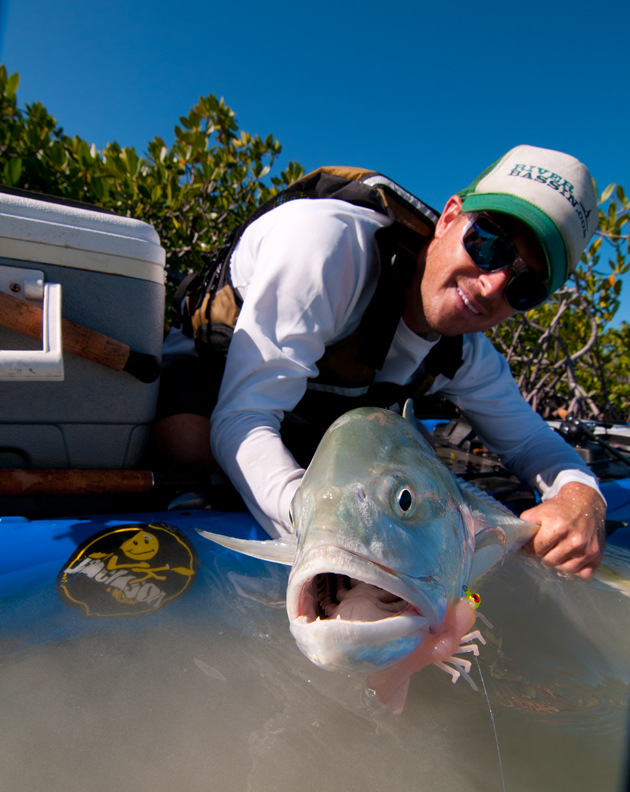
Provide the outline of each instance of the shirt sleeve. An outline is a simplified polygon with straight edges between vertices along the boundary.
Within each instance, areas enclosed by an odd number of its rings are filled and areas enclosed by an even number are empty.
[[[537,488],[545,500],[555,496],[565,484],[574,481],[588,485],[600,492],[597,479],[577,452],[534,411],[521,395],[507,362],[486,337],[480,334],[464,336],[464,362],[451,382],[441,376],[432,390],[438,390],[460,408],[488,449],[497,454],[519,479]]]
[[[289,505],[304,473],[283,444],[278,431],[285,412],[293,409],[305,393],[307,378],[317,376],[316,362],[323,356],[327,344],[352,332],[374,291],[376,280],[373,240],[375,231],[389,220],[373,211],[330,200],[307,201],[299,200],[279,207],[253,223],[244,234],[232,259],[232,281],[245,299],[230,346],[217,405],[211,419],[211,441],[213,454],[261,525],[274,537],[291,531],[288,519]]]

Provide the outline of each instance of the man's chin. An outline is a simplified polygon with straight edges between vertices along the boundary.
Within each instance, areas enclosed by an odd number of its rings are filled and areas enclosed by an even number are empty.
[[[463,334],[481,332],[488,330],[509,318],[513,315],[513,311],[506,316],[490,316],[486,314],[475,314],[467,308],[463,310],[457,310],[450,312],[446,315],[442,314],[426,319],[432,331],[442,336],[451,337]]]
[[[490,325],[482,321],[484,317],[472,317],[470,318],[459,315],[455,317],[440,318],[439,320],[430,323],[432,330],[441,336],[446,337],[453,337],[468,333],[481,332],[487,329]]]

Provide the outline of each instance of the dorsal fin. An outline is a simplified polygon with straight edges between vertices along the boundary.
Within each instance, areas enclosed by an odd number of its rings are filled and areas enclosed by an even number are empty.
[[[402,415],[404,419],[410,423],[413,427],[419,431],[419,424],[416,416],[412,399],[407,399],[405,402]]]
[[[497,500],[490,494],[482,490],[470,482],[463,480],[459,476],[455,476],[458,484],[463,493],[469,493],[475,497],[480,499],[491,506],[504,512],[508,515],[513,518],[515,517],[514,513],[509,510],[506,506]]]

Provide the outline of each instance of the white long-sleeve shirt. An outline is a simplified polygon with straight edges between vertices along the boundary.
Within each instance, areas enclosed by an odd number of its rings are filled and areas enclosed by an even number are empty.
[[[289,505],[304,473],[282,443],[279,432],[284,413],[293,409],[305,393],[308,379],[318,375],[316,363],[328,347],[355,331],[376,287],[379,274],[373,233],[391,221],[377,212],[336,200],[293,200],[265,214],[246,229],[231,259],[231,279],[244,301],[230,347],[218,401],[212,416],[211,444],[214,455],[262,526],[274,537],[290,532]],[[569,481],[579,481],[597,489],[597,481],[579,455],[538,416],[521,397],[507,363],[483,334],[464,335],[463,363],[452,380],[438,375],[430,392],[444,395],[461,408],[488,448],[499,455],[521,480],[537,486],[547,500]],[[408,383],[434,344],[410,330],[401,319],[382,370],[376,372],[375,382]],[[186,343],[175,333],[169,349],[185,355]]]

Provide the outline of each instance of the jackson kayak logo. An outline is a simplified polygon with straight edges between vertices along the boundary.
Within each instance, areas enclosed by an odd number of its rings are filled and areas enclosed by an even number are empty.
[[[135,524],[106,529],[90,537],[79,546],[59,573],[56,584],[58,595],[64,604],[77,608],[86,616],[104,617],[133,616],[154,612],[185,593],[194,584],[199,566],[199,560],[193,546],[180,530],[163,522],[145,525]]]

